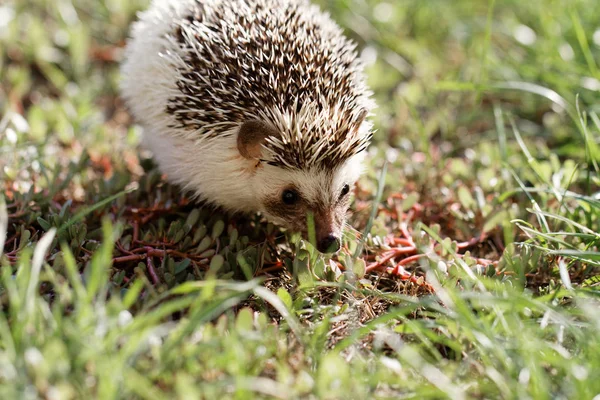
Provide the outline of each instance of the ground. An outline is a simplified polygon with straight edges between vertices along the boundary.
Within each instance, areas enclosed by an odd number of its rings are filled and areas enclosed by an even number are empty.
[[[166,182],[139,144],[141,133],[118,96],[118,66],[129,25],[147,1],[89,0],[7,0],[0,5],[0,223],[0,303],[0,398],[157,398],[453,398],[600,398],[599,218],[600,96],[600,9],[594,0],[401,1],[335,0],[319,2],[358,44],[377,102],[375,139],[369,150],[367,171],[356,188],[343,250],[337,257],[320,256],[310,244],[253,216],[230,216],[195,203]]]

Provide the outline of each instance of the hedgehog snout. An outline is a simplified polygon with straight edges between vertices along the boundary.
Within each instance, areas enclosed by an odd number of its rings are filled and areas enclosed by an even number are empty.
[[[270,221],[291,230],[302,234],[305,239],[309,239],[308,227],[311,215],[313,223],[317,249],[323,253],[334,253],[338,252],[342,245],[341,234],[344,224],[346,207],[316,207],[306,204],[299,200],[298,202],[292,205],[286,204],[276,197],[266,201],[265,200],[263,212]],[[283,197],[287,199],[290,194],[284,191]]]
[[[318,241],[317,245],[317,249],[322,253],[334,253],[338,252],[341,246],[341,238],[333,234],[330,234]]]
[[[317,249],[323,253],[336,253],[341,247],[341,234],[343,222],[340,218],[339,210],[333,209],[328,209],[330,210],[317,211],[315,215],[315,228]]]

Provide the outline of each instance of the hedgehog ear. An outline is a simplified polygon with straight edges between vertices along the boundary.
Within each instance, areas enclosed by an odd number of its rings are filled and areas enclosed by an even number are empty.
[[[277,135],[277,131],[273,127],[266,123],[261,121],[246,121],[241,126],[238,133],[237,142],[237,146],[238,150],[243,157],[249,159],[258,159],[261,157],[262,149],[262,145],[267,137]]]

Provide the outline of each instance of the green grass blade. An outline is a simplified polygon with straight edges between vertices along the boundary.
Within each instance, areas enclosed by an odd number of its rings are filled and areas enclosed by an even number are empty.
[[[387,161],[385,161],[383,165],[379,176],[378,183],[377,191],[375,196],[373,200],[373,204],[371,212],[362,237],[359,243],[353,256],[355,259],[359,257],[363,250],[364,244],[370,232],[378,212],[378,206],[380,203],[383,195],[383,191],[385,186],[385,179],[387,172]]]
[[[592,75],[598,79],[600,79],[600,77],[593,53],[591,52],[589,44],[587,40],[586,33],[581,22],[581,20],[577,12],[574,8],[570,8],[570,14],[573,25],[579,45],[587,63],[589,70]]]
[[[31,270],[25,298],[25,313],[30,317],[32,316],[36,299],[38,298],[37,293],[40,272],[45,261],[44,259],[56,234],[56,229],[53,228],[45,234],[36,245],[31,265]]]
[[[100,201],[95,204],[80,211],[65,223],[58,228],[57,234],[61,233],[68,229],[72,225],[82,220],[88,215],[96,210],[97,210],[117,199],[136,190],[137,190],[137,186],[130,186],[122,191],[106,198]]]
[[[0,194],[0,259],[1,259],[3,252],[5,240],[6,240],[8,224],[8,215],[5,201],[3,196]]]

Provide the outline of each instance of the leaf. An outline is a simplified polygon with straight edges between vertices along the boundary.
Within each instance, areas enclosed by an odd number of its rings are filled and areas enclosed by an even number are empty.
[[[191,264],[191,260],[189,259],[185,259],[180,262],[176,264],[174,271],[174,275],[175,273],[176,275],[182,272],[187,269],[190,264]]]
[[[244,253],[243,252],[239,252],[236,257],[236,261],[239,266],[244,274],[244,275],[248,280],[252,279],[252,278],[254,274],[254,267],[246,258]]]
[[[402,212],[406,212],[412,208],[418,201],[420,196],[419,195],[419,194],[415,192],[410,192],[402,202]]]
[[[212,243],[212,239],[210,237],[206,236],[201,240],[195,251],[196,254],[198,254],[202,253],[208,249]]]
[[[319,257],[314,264],[313,263],[312,270],[313,274],[317,277],[317,279],[321,280],[325,278],[325,267],[326,267],[324,258],[323,257]]]
[[[223,266],[225,261],[223,256],[219,254],[218,254],[214,256],[213,256],[211,260],[209,268],[209,272],[215,273],[219,271]]]
[[[23,249],[24,247],[28,245],[31,238],[31,232],[27,229],[22,229],[21,237],[19,243],[18,249],[19,251]]]
[[[196,231],[194,234],[194,236],[192,242],[194,245],[198,243],[200,240],[204,238],[207,232],[207,229],[205,225],[201,225]]]
[[[364,259],[360,258],[355,261],[353,265],[353,271],[359,279],[361,279],[365,276],[366,270],[366,263]]]
[[[287,290],[283,288],[279,288],[277,292],[277,295],[282,301],[288,310],[293,310],[293,300],[291,296]]]
[[[196,208],[191,211],[186,220],[185,225],[192,227],[197,223],[200,217],[200,211]]]
[[[547,251],[547,254],[549,254],[558,256],[562,256],[579,259],[580,260],[594,262],[600,262],[600,252],[587,251],[571,250],[554,250],[552,251]]]
[[[476,203],[470,191],[464,186],[460,186],[458,189],[457,195],[459,200],[461,204],[465,210],[472,210],[476,205]]]
[[[221,236],[221,235],[224,231],[225,225],[224,221],[220,220],[217,220],[214,225],[211,234],[212,239],[216,239]]]
[[[37,220],[38,224],[39,224],[45,232],[49,231],[51,227],[51,224],[47,221],[44,219],[40,217],[38,217]]]
[[[235,327],[238,332],[249,331],[253,330],[254,321],[253,314],[253,310],[247,307],[245,307],[238,311],[236,318]]]

